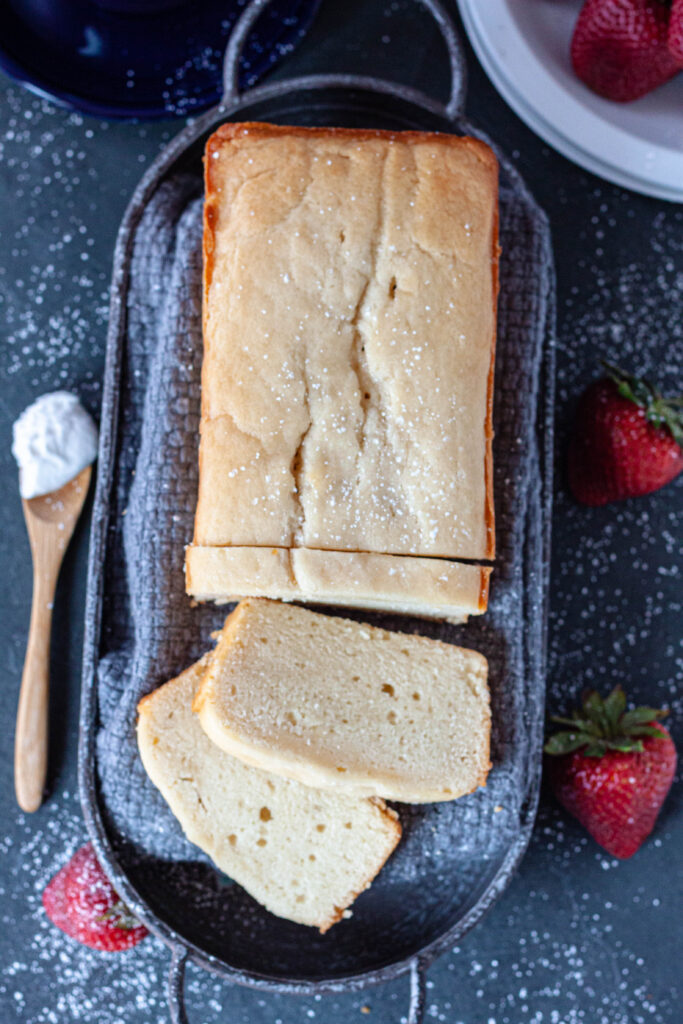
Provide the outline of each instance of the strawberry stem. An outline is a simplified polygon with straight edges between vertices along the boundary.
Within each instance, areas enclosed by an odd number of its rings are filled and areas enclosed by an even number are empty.
[[[659,429],[667,429],[679,445],[683,446],[683,412],[678,409],[683,406],[683,394],[666,399],[652,383],[644,378],[640,378],[621,369],[615,365],[603,360],[602,364],[610,379],[614,381],[619,394],[624,398],[633,402],[644,410],[647,420]]]
[[[109,922],[115,927],[125,931],[129,931],[141,925],[138,920],[122,900],[119,900],[106,911],[98,916],[96,920],[100,923]]]
[[[601,757],[609,750],[624,752],[643,752],[642,736],[662,736],[654,723],[667,715],[666,711],[643,706],[626,711],[626,695],[618,684],[604,700],[596,691],[589,691],[584,696],[581,710],[570,716],[551,716],[551,721],[564,726],[569,726],[550,737],[544,747],[546,753],[553,756],[565,755],[583,748],[584,755],[590,757]]]

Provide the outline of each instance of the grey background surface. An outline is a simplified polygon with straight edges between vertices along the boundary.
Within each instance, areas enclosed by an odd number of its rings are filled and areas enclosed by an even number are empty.
[[[0,468],[6,496],[0,507],[0,554],[4,581],[0,630],[6,670],[0,698],[6,738],[1,751],[0,813],[0,1020],[52,1024],[74,1021],[138,1024],[167,1021],[164,990],[168,953],[154,938],[117,957],[84,950],[47,924],[39,900],[46,882],[85,837],[75,784],[77,718],[88,519],[86,514],[66,559],[56,602],[52,664],[53,698],[49,800],[37,815],[23,816],[15,806],[12,784],[13,725],[30,604],[30,563],[10,448],[11,422],[41,392],[63,386],[77,391],[95,415],[99,406],[111,254],[119,220],[139,175],[180,125],[105,123],[58,109],[0,77]],[[652,200],[602,182],[557,155],[524,127],[495,93],[469,50],[468,115],[507,149],[550,218],[556,253],[559,298],[557,444],[548,705],[564,710],[583,685],[607,688],[621,681],[635,698],[671,706],[671,731],[683,747],[680,544],[683,478],[655,495],[594,511],[577,506],[566,493],[563,468],[567,431],[577,396],[604,356],[652,374],[668,388],[681,390],[683,351],[683,207]],[[683,807],[678,779],[651,838],[630,862],[611,859],[544,794],[529,852],[508,891],[479,927],[430,969],[427,1019],[463,1024],[632,1024],[680,1021]],[[446,90],[445,60],[434,28],[409,0],[327,0],[314,28],[276,76],[325,69],[383,74],[443,96]],[[188,1003],[192,1021],[348,1024],[366,1019],[383,1024],[400,1020],[408,1005],[406,980],[356,995],[295,998],[231,989],[191,970]]]

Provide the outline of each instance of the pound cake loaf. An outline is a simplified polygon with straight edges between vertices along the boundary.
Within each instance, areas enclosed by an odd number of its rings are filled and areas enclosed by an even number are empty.
[[[395,633],[260,598],[242,601],[228,617],[193,703],[202,727],[212,742],[246,763],[313,787],[360,796],[374,795],[410,803],[452,800],[485,784],[489,767],[490,715],[486,659],[479,653],[418,636]]]
[[[459,578],[446,560],[494,557],[491,424],[497,278],[497,163],[491,150],[478,140],[441,134],[227,124],[210,137],[206,151],[202,403],[199,489],[193,545],[188,552],[188,591],[201,599],[216,590],[203,551],[235,546],[246,554],[262,548],[336,553],[334,575],[346,555],[357,561],[337,578],[360,578],[355,595],[319,585],[315,596],[295,572],[282,587],[271,580],[268,595],[287,599],[324,600],[400,610],[411,587],[390,594],[358,569],[357,554],[391,555],[400,561],[428,557],[443,560],[454,586],[437,590],[426,576],[422,598],[429,614],[457,616],[485,610],[478,605],[458,606]],[[220,599],[249,592],[236,563],[232,565]],[[331,575],[323,567],[317,583]]]
[[[205,851],[217,866],[275,915],[306,925],[317,926],[323,933],[340,918],[357,895],[367,888],[399,841],[401,831],[397,816],[379,800],[360,799],[342,794],[324,793],[247,766],[214,745],[204,733],[191,709],[192,701],[208,662],[208,656],[140,701],[137,735],[141,757],[148,775],[161,792],[190,840]]]

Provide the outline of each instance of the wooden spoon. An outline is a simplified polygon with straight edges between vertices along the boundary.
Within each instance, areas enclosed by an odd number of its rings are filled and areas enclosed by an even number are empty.
[[[15,790],[18,803],[23,810],[31,813],[41,806],[47,767],[49,671],[50,641],[53,601],[61,563],[87,495],[92,469],[89,465],[59,490],[34,498],[21,500],[29,537],[33,563],[33,596],[28,641],[20,691],[15,738]]]

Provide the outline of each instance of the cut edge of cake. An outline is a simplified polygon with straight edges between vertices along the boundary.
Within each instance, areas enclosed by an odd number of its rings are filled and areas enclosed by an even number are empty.
[[[307,548],[191,546],[186,549],[186,590],[195,600],[222,603],[254,597],[391,612],[463,623],[471,615],[482,615],[487,609],[491,567],[442,559],[363,552],[328,551]]]
[[[394,632],[264,599],[244,599],[228,616],[192,707],[211,741],[248,764],[323,790],[411,803],[452,801],[484,785],[490,768],[490,707],[487,660],[481,653],[417,635]],[[300,638],[316,659],[295,648]]]

